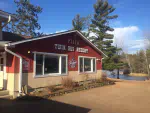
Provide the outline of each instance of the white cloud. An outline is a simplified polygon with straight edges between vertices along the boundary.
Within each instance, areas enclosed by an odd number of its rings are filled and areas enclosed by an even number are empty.
[[[123,48],[123,49],[125,52],[134,53],[138,50],[144,48],[145,41],[144,38],[143,40],[141,36],[137,36],[137,33],[140,32],[140,28],[139,30],[138,26],[128,26],[126,27],[114,28],[114,31],[112,32],[108,32],[114,34],[114,43],[112,44],[116,45],[116,43],[119,47]]]
[[[60,30],[58,31],[54,32],[57,33],[66,31],[68,30]]]
[[[138,50],[140,50],[140,49],[145,47],[146,41],[138,34],[140,31],[139,27],[137,26],[129,26],[125,27],[118,27],[114,28],[114,31],[112,32],[107,32],[114,35],[113,44],[114,46],[118,45],[116,46],[123,48],[124,51],[130,53],[134,53]],[[95,36],[95,34],[93,33],[91,33],[90,36]]]
[[[132,46],[129,48],[134,49],[138,49],[146,47],[144,45],[146,44],[146,40],[142,39],[140,40],[134,40],[134,44],[133,42],[134,45],[130,45]]]

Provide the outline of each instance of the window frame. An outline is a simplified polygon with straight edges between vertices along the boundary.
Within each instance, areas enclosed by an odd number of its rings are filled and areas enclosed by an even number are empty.
[[[96,61],[96,57],[82,56],[78,56],[78,72],[79,74],[88,73],[97,73],[97,66]],[[84,71],[84,58],[88,58],[91,59],[91,71]],[[83,72],[80,72],[80,58],[83,58]],[[93,71],[93,59],[95,59],[95,71]]]
[[[53,53],[39,52],[33,52],[34,54],[34,76],[32,77],[37,78],[45,77],[54,76],[63,76],[68,75],[68,55],[66,54],[61,54]],[[52,73],[44,74],[44,67],[45,63],[44,65],[45,61],[45,55],[56,56],[60,57],[59,58],[59,73]],[[43,64],[42,75],[36,75],[36,55],[42,55],[43,57]],[[65,56],[66,58],[66,73],[62,73],[61,66],[62,68],[62,57]]]

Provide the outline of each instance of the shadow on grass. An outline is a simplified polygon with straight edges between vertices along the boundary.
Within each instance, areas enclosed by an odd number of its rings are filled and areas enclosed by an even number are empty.
[[[56,101],[51,100],[42,98],[40,97],[27,96],[23,97],[20,97],[14,100],[0,99],[0,113],[31,113],[29,112],[38,113],[87,113],[91,110],[90,109],[81,107],[68,104],[63,103]]]

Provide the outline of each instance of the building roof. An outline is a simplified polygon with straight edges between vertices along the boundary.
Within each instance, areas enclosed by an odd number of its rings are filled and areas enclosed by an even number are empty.
[[[71,30],[69,31],[61,32],[48,35],[40,37],[34,38],[25,39],[25,37],[22,41],[22,39],[18,37],[17,39],[19,40],[15,41],[17,40],[11,40],[13,41],[6,44],[4,45],[7,46],[12,46],[24,43],[34,41],[43,39],[48,38],[49,38],[62,35],[65,34],[76,33],[85,41],[95,49],[99,52],[103,54],[103,55],[107,57],[107,55],[106,55],[99,49],[89,40],[81,33],[79,31],[75,30]],[[9,40],[10,42],[10,37]]]
[[[0,40],[0,42],[3,41],[15,42],[25,40],[25,38],[19,35],[9,32],[2,31],[4,32],[1,33],[3,33],[2,37],[3,36],[2,40]]]
[[[15,16],[13,14],[0,10],[0,20],[3,21],[8,21],[9,16],[11,16],[11,20],[14,20],[15,18]]]

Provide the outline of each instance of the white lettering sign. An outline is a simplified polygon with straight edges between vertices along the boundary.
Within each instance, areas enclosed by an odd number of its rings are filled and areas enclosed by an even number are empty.
[[[88,53],[88,49],[84,49],[84,48],[77,47],[76,50],[78,52],[84,53]]]
[[[75,47],[71,46],[68,46],[67,50],[66,47],[67,46],[60,44],[54,44],[55,49],[58,50],[64,50],[71,51],[75,51]],[[77,47],[76,50],[77,52],[84,53],[88,53],[88,49]]]
[[[71,39],[68,39],[68,44],[79,45],[79,41]]]
[[[74,47],[70,46],[68,46],[68,51],[74,51]]]
[[[62,50],[66,50],[66,46],[64,45],[59,44],[55,44],[55,49]]]

